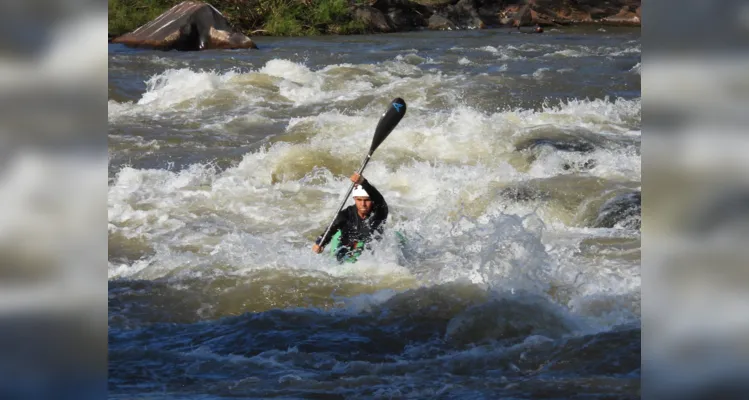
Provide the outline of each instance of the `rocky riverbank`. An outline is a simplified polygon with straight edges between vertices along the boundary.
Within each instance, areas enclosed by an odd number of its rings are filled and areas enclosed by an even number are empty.
[[[367,0],[216,0],[209,3],[223,14],[235,29],[247,35],[288,35],[345,34],[397,32],[427,29],[441,30],[476,29],[539,25],[543,27],[591,24],[641,26],[641,0]],[[109,22],[110,38],[134,30],[180,2],[172,0],[158,0],[151,2],[144,0],[109,0]]]
[[[495,27],[534,26],[558,26],[594,23],[612,25],[624,25],[639,26],[641,19],[641,0],[619,0],[611,1],[589,0],[443,0],[374,0],[368,5],[358,5],[353,7],[353,15],[355,19],[365,22],[370,30],[382,32],[405,31],[419,29],[444,30],[465,29],[479,29]]]

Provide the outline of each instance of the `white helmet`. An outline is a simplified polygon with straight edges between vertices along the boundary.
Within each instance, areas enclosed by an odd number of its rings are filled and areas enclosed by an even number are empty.
[[[352,197],[356,198],[357,197],[370,197],[368,193],[364,190],[362,186],[358,185],[355,185],[355,187],[352,193]]]

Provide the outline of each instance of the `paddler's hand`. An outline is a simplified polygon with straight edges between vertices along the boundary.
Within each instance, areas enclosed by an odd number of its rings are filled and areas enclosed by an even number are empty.
[[[360,185],[363,183],[364,179],[365,178],[357,173],[355,173],[350,177],[351,181],[359,185]]]
[[[315,241],[315,243],[312,248],[313,252],[320,254],[323,250],[323,246],[322,248],[319,244],[321,243],[322,237],[318,237]]]

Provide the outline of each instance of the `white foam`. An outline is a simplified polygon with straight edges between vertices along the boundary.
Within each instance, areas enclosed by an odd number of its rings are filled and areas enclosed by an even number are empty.
[[[536,79],[542,79],[548,76],[548,74],[550,70],[550,68],[539,68],[533,73],[533,77]]]
[[[584,128],[600,134],[639,136],[640,100],[573,100],[543,106],[539,111],[520,109],[485,112],[459,103],[442,110],[434,110],[424,119],[419,106],[426,97],[417,95],[409,104],[411,118],[405,118],[382,145],[364,174],[383,193],[391,208],[390,225],[408,235],[416,265],[402,266],[393,237],[377,245],[375,255],[364,255],[357,264],[339,266],[333,260],[311,253],[311,241],[329,222],[349,183],[346,176],[333,175],[323,159],[326,154],[356,166],[380,116],[371,110],[323,113],[290,119],[286,130],[311,129],[307,140],[289,142],[277,141],[243,156],[237,165],[222,171],[210,165],[195,164],[181,171],[122,168],[109,189],[108,210],[109,232],[154,243],[155,255],[128,265],[109,264],[109,276],[153,279],[172,274],[203,276],[210,274],[242,275],[261,270],[283,270],[302,275],[325,276],[365,282],[397,279],[436,283],[464,280],[503,290],[545,291],[552,282],[571,285],[580,273],[585,273],[583,297],[610,290],[613,279],[604,268],[598,270],[548,249],[543,237],[550,231],[570,230],[536,205],[516,204],[495,194],[503,185],[562,174],[562,164],[581,155],[553,153],[538,158],[527,172],[520,172],[508,159],[514,152],[514,140],[539,126],[575,129]],[[297,104],[340,96],[360,96],[372,74],[353,75],[343,88],[331,88],[333,75],[364,66],[330,66],[318,71],[284,60],[271,60],[259,71],[242,74],[169,70],[153,81],[140,104],[108,103],[110,117],[125,118],[134,113],[148,113],[159,108],[165,110],[223,90],[242,91],[242,80],[270,76],[282,95]],[[385,92],[396,85],[420,84],[432,88],[453,78],[421,71],[417,66],[395,60],[384,63],[375,76],[390,83],[373,90]],[[598,150],[588,155],[598,162],[588,174],[613,179],[640,179],[639,156],[630,153]],[[353,311],[365,310],[392,294],[384,291],[376,296],[350,299],[344,305]],[[630,280],[621,289],[633,288],[639,273],[624,270],[620,273]],[[307,161],[320,155],[320,165]]]
[[[198,99],[202,96],[223,87],[227,81],[236,76],[236,72],[230,72],[223,74],[219,74],[215,72],[198,72],[187,69],[169,69],[164,72],[154,76],[147,81],[147,91],[137,103],[139,105],[147,105],[151,108],[167,108],[187,100],[193,100]]]
[[[511,46],[498,46],[496,47],[489,45],[476,49],[483,51],[491,53],[497,55],[499,60],[522,60],[526,59],[525,57],[514,53],[519,50]]]
[[[244,100],[236,103],[238,108],[259,101],[249,93],[245,93],[235,80],[240,74],[235,71],[224,72],[208,71],[196,71],[184,69],[168,69],[161,73],[153,76],[146,81],[147,90],[137,102],[126,102],[122,103],[111,100],[108,101],[108,121],[114,122],[136,118],[140,119],[145,116],[155,118],[166,112],[179,112],[187,118],[198,118],[201,113],[201,105],[204,101],[230,94],[240,97]]]
[[[587,52],[581,50],[569,49],[565,49],[563,50],[555,51],[544,56],[549,57],[569,57],[574,58],[589,55]]]
[[[223,107],[233,110],[236,114],[246,114],[258,111],[258,103],[265,102],[301,105],[358,99],[364,95],[381,92],[387,93],[395,87],[402,85],[409,87],[426,89],[441,86],[452,78],[443,77],[440,72],[424,72],[412,61],[405,61],[409,56],[420,59],[416,64],[435,63],[434,60],[421,58],[411,53],[375,66],[343,64],[331,65],[315,71],[302,64],[282,59],[273,59],[257,70],[243,71],[198,71],[190,69],[170,69],[148,78],[146,91],[138,101],[121,103],[110,100],[108,104],[108,116],[110,121],[146,117],[157,118],[165,112],[176,112],[201,123],[215,123],[216,116],[206,110],[216,103],[224,103]],[[281,97],[276,96],[273,89],[267,88],[270,83]],[[339,72],[343,69],[348,70],[343,78]]]
[[[641,49],[640,45],[636,45],[638,46],[629,47],[622,49],[607,49],[608,54],[606,54],[606,55],[614,57],[623,56],[633,54],[641,54]]]
[[[397,135],[393,135],[383,144],[377,160],[370,163],[367,175],[380,184],[389,196],[396,196],[402,206],[423,203],[455,191],[469,193],[492,182],[507,182],[526,178],[558,175],[562,163],[574,159],[560,159],[556,152],[534,164],[529,173],[520,173],[496,155],[513,151],[511,136],[540,125],[581,126],[592,128],[620,124],[639,117],[639,101],[619,100],[613,102],[595,101],[572,101],[555,106],[547,106],[540,112],[521,110],[485,114],[463,106],[449,112],[435,113],[431,119],[414,118],[402,121]],[[345,187],[344,178],[323,174],[323,186],[309,184],[320,171],[312,171],[305,176],[290,180],[282,175],[289,161],[308,152],[331,153],[342,159],[357,160],[361,157],[359,146],[371,139],[371,128],[378,116],[348,116],[333,112],[291,120],[290,128],[304,121],[313,120],[320,130],[308,142],[293,144],[279,142],[246,155],[237,166],[219,174],[210,166],[195,165],[178,173],[162,170],[139,170],[123,167],[110,191],[110,222],[140,221],[140,229],[160,220],[158,216],[172,208],[181,213],[187,209],[185,202],[201,199],[224,211],[241,215],[259,227],[277,220],[296,220],[304,232],[321,223],[330,216],[320,215],[311,220],[297,217],[292,196],[307,195],[321,191],[328,194],[340,193]],[[605,177],[637,176],[640,172],[637,154],[602,152],[591,155],[599,162],[591,173]],[[334,195],[318,206],[327,209],[335,207],[338,199]],[[441,160],[437,164],[430,161],[403,162],[410,153],[422,160]],[[401,164],[395,171],[385,166],[392,163]],[[290,196],[283,204],[277,200]],[[285,180],[273,183],[279,177]]]

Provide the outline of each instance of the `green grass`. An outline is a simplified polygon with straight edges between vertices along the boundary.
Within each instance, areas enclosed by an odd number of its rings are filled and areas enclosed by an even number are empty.
[[[109,34],[120,35],[132,31],[152,20],[162,13],[180,2],[179,0],[154,0],[150,1],[138,0],[108,0],[108,10]]]
[[[263,25],[263,29],[269,34],[275,36],[298,36],[303,35],[305,30],[301,18],[304,14],[304,6],[295,0],[266,0],[267,6],[267,10],[266,19]]]
[[[307,5],[298,0],[217,0],[209,3],[219,10],[236,29],[246,34],[258,33],[275,36],[296,36],[330,34],[351,34],[367,32],[367,26],[359,21],[354,21],[349,11],[349,0],[311,0]],[[109,10],[109,33],[119,35],[131,31],[152,20],[162,13],[180,2],[180,0],[108,0]]]
[[[366,26],[362,23],[352,20],[347,0],[312,0],[308,6],[297,0],[259,0],[265,16],[261,29],[265,30],[267,34],[275,36],[298,36],[305,35],[362,33],[366,31]]]

